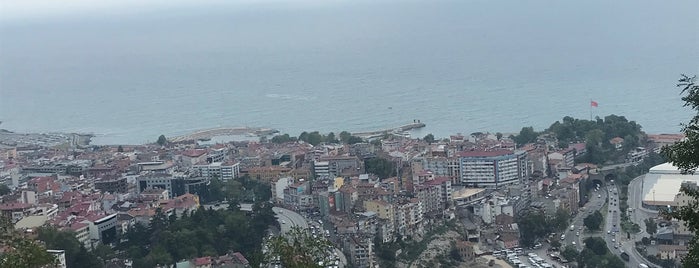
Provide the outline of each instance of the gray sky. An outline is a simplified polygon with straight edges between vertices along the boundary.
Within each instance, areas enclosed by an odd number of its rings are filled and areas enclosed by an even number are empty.
[[[5,21],[49,18],[80,15],[118,15],[164,8],[214,5],[241,6],[265,4],[292,4],[296,6],[326,4],[340,2],[349,2],[345,0],[327,0],[323,1],[313,0],[227,0],[186,1],[184,0],[120,0],[45,0],[0,0],[0,20]]]

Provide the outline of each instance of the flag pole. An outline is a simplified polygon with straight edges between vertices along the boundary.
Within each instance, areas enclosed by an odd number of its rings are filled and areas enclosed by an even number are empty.
[[[593,121],[592,114],[592,99],[590,99],[589,109],[590,115],[590,121]]]

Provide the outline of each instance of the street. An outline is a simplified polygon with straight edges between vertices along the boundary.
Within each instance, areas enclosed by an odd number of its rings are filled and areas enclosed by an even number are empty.
[[[580,252],[583,248],[583,244],[582,242],[586,236],[590,236],[591,232],[584,227],[584,218],[595,211],[601,210],[605,203],[608,193],[605,187],[600,187],[600,190],[590,192],[591,196],[590,200],[585,206],[584,212],[581,210],[571,221],[571,225],[574,225],[574,230],[571,231],[570,228],[567,228],[565,234],[566,235],[565,240],[561,243],[563,246],[570,245],[574,242],[576,243],[576,249]]]
[[[276,216],[280,224],[281,230],[281,235],[288,233],[292,228],[297,226],[302,228],[303,230],[308,231],[310,225],[309,224],[308,220],[301,215],[291,210],[279,207],[273,207],[272,209]],[[333,250],[337,255],[340,261],[338,267],[341,268],[345,267],[347,264],[347,260],[345,256],[340,249],[334,248]],[[310,224],[320,229],[321,228],[320,224],[316,224],[314,221]]]
[[[605,220],[605,226],[604,230],[611,231],[610,235],[605,233],[604,238],[610,251],[619,256],[622,252],[626,252],[629,256],[629,260],[627,263],[629,267],[637,267],[641,263],[647,263],[644,258],[639,255],[634,248],[635,244],[632,235],[631,239],[627,239],[627,234],[621,231],[620,222],[620,217],[607,217]],[[619,214],[618,194],[618,190],[615,186],[610,188],[612,189],[610,202],[608,210],[612,211],[612,214]],[[631,207],[631,197],[635,191],[631,184],[629,186],[629,198],[628,202]],[[615,243],[618,248],[614,248]]]

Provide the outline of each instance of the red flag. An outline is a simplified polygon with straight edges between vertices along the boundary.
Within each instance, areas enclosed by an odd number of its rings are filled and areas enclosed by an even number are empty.
[[[595,101],[591,101],[590,104],[592,107],[598,107],[598,103]]]

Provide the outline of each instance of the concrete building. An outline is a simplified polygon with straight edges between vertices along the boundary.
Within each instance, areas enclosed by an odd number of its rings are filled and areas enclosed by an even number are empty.
[[[128,185],[126,177],[116,176],[106,176],[95,181],[95,188],[103,192],[116,193],[128,193]]]
[[[680,192],[681,185],[686,182],[693,182],[699,185],[699,174],[681,174],[680,170],[670,163],[664,163],[651,168],[648,173],[644,177],[642,183],[642,205],[646,208],[655,210],[669,206],[676,205],[675,201],[676,197]]]
[[[140,193],[147,189],[163,189],[168,191],[169,198],[171,198],[182,195],[186,193],[198,193],[204,190],[207,182],[208,183],[209,179],[201,177],[196,177],[192,178],[186,177],[175,177],[171,175],[162,173],[153,173],[140,176],[137,178],[138,192]]]
[[[459,153],[460,160],[461,180],[461,184],[471,187],[490,188],[497,188],[504,185],[521,183],[522,180],[528,176],[528,172],[526,156],[526,152],[521,151],[517,152],[506,150],[497,150],[495,151],[466,151]]]
[[[453,184],[460,184],[461,180],[460,163],[459,158],[453,157],[429,157],[423,159],[423,168],[432,172],[435,176],[442,177],[449,177]]]
[[[105,244],[109,244],[115,241],[117,237],[117,233],[116,229],[117,223],[117,213],[113,214],[107,215],[92,215],[88,217],[87,222],[89,226],[90,239],[94,242],[97,242]]]
[[[236,178],[240,176],[240,164],[236,162],[212,162],[214,163],[193,165],[191,170],[200,176],[210,179],[216,177],[224,181]]]

